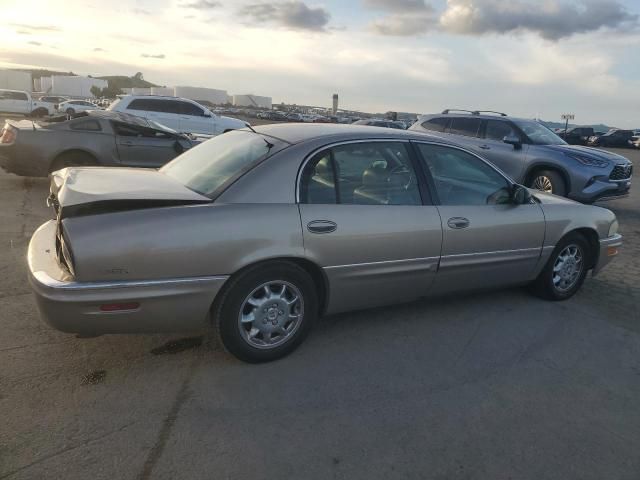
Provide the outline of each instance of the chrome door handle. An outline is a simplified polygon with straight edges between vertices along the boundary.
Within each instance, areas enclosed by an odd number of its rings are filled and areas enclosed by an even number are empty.
[[[486,145],[482,145],[478,148],[485,150],[490,150],[491,148],[490,146]]]
[[[462,217],[453,217],[449,219],[447,223],[450,228],[455,229],[461,229],[466,228],[470,225],[470,221],[466,218]]]
[[[326,220],[315,220],[307,223],[307,228],[309,232],[319,234],[331,233],[337,230],[337,224],[334,222]]]

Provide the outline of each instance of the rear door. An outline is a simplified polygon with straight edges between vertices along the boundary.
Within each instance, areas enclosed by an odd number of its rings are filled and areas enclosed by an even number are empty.
[[[484,161],[472,154],[456,147],[423,143],[415,143],[429,175],[443,225],[443,245],[439,270],[433,290],[440,293],[458,290],[501,286],[525,282],[531,279],[541,254],[545,231],[545,220],[539,204],[515,205],[510,200],[510,183],[497,171]]]
[[[425,190],[420,189],[409,142],[383,141],[363,141],[332,146],[318,153],[308,161],[303,171],[299,185],[300,214],[306,255],[322,267],[329,281],[329,312],[334,312],[410,300],[427,294],[433,282],[439,260],[442,238],[442,227],[437,208],[432,205]]]
[[[136,167],[159,168],[177,156],[181,152],[183,147],[176,138],[164,132],[156,130],[118,122],[112,122],[115,134],[116,144],[120,162],[124,166]]]

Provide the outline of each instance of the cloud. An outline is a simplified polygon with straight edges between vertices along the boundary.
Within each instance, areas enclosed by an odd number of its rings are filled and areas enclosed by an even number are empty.
[[[97,47],[92,50],[95,52],[105,52],[105,50],[104,49],[100,47]]]
[[[272,23],[289,29],[300,30],[325,31],[331,17],[329,12],[320,6],[315,8],[307,6],[304,2],[297,0],[292,1],[265,3],[250,4],[245,6],[239,10],[239,15],[246,18],[252,24]]]
[[[363,0],[364,6],[368,8],[396,12],[409,12],[422,11],[426,9],[431,9],[431,7],[426,4],[424,0]]]
[[[49,31],[53,32],[62,31],[59,27],[44,25],[31,25],[25,24],[11,23],[10,25],[24,30],[33,31]]]
[[[375,21],[370,25],[370,29],[376,33],[381,35],[398,36],[409,36],[423,34],[433,29],[438,23],[438,17],[433,7],[427,4],[422,0],[365,0],[365,6],[371,8],[389,11],[394,13],[386,17]]]
[[[165,54],[150,54],[144,53],[140,55],[144,58],[159,59],[163,59],[165,58]]]
[[[623,29],[637,22],[639,16],[630,13],[618,0],[512,0],[448,0],[444,10],[438,13],[428,4],[423,1],[413,0],[364,0],[366,7],[394,12],[388,16],[373,22],[370,27],[376,33],[383,35],[405,36],[423,34],[436,29],[450,34],[467,35],[504,34],[520,32],[529,32],[534,33],[545,39],[554,41],[580,33],[596,31],[602,28]]]
[[[201,10],[205,10],[217,8],[221,6],[221,4],[219,1],[211,0],[196,0],[196,1],[185,3],[178,5],[183,8],[189,8]]]
[[[28,44],[36,46],[41,46],[42,44],[41,42],[33,41],[29,41]]]
[[[140,8],[134,8],[133,11],[134,14],[143,15],[150,15],[153,13],[148,10]]]
[[[440,23],[444,30],[451,33],[477,35],[492,33],[502,34],[519,31],[531,31],[545,39],[554,40],[580,33],[595,31],[601,28],[618,28],[627,23],[636,21],[638,17],[629,13],[623,5],[616,0],[581,0],[577,2],[571,2],[556,0],[548,0],[544,2],[517,0],[506,2],[499,0],[484,0],[480,2],[471,0],[448,0],[446,8],[440,18]]]

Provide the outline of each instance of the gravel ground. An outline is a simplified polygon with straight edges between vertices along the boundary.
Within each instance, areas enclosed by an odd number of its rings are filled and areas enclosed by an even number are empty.
[[[640,479],[640,313],[640,187],[633,188],[630,197],[605,204],[618,215],[625,244],[620,257],[571,300],[561,303],[543,302],[518,289],[425,301],[325,318],[301,348],[288,358],[267,365],[244,365],[220,351],[206,335],[187,338],[160,335],[116,336],[81,339],[51,330],[39,320],[26,279],[25,253],[31,233],[52,214],[44,205],[48,181],[0,174],[0,419],[0,479],[309,479],[399,478],[468,479]],[[640,152],[624,151],[639,169]]]

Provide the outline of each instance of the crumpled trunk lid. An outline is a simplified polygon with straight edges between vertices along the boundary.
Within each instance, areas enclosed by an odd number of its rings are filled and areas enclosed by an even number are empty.
[[[87,167],[67,168],[54,172],[50,176],[50,194],[46,202],[55,208],[58,218],[66,218],[74,216],[89,215],[147,208],[194,204],[211,203],[211,199],[189,189],[175,180],[155,170],[127,168]]]

